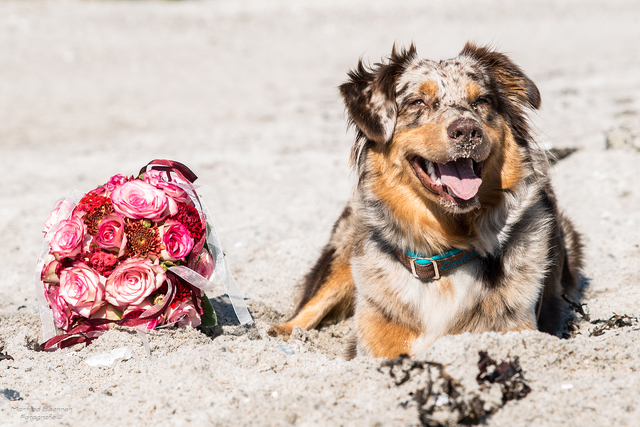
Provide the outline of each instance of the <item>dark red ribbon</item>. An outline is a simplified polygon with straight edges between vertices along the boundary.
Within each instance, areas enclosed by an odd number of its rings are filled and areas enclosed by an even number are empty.
[[[151,169],[159,170],[164,171],[173,171],[186,181],[193,183],[197,180],[197,176],[185,165],[181,163],[176,161],[160,159],[157,159],[150,162],[140,170],[139,175],[140,175],[147,171],[147,167],[151,166]],[[170,178],[170,174],[168,177]]]
[[[86,342],[86,345],[98,337],[91,337],[87,335],[90,331],[95,331],[96,327],[112,323],[122,326],[135,327],[149,322],[157,318],[165,312],[174,298],[176,293],[176,289],[179,278],[172,271],[167,271],[167,278],[173,281],[176,285],[172,286],[170,292],[165,295],[162,305],[158,311],[152,314],[135,318],[124,318],[120,320],[102,319],[88,319],[70,330],[65,334],[56,335],[47,341],[42,345],[43,350],[52,350],[65,348],[80,343]]]
[[[161,159],[156,159],[151,161],[141,169],[139,175],[143,174],[151,165],[151,169],[163,171],[173,171],[184,180],[190,182],[192,185],[198,177],[185,165],[177,161]],[[198,258],[206,242],[206,220],[202,214],[201,217],[202,225],[205,232],[204,236],[199,241],[195,242],[194,248],[192,250],[192,255],[188,258],[187,266],[192,269],[195,270]],[[167,178],[171,179],[171,175],[167,174]]]
[[[90,319],[73,328],[67,333],[58,335],[45,342],[42,346],[43,350],[54,350],[54,346],[61,349],[72,345],[84,342],[90,343],[96,337],[88,337],[86,334],[99,326],[114,322],[113,320],[107,319]]]

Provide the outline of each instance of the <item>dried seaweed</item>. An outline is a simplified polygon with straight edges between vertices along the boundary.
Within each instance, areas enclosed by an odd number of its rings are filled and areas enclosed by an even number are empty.
[[[577,303],[569,299],[566,295],[562,294],[562,298],[567,302],[573,311],[581,315],[582,319],[593,325],[598,325],[589,334],[590,337],[595,337],[603,335],[607,329],[608,330],[632,326],[634,322],[638,323],[638,318],[625,315],[618,315],[614,313],[609,319],[596,319],[591,321],[588,311],[588,306],[584,303]],[[572,338],[579,334],[579,328],[570,319],[567,323],[567,331],[569,332],[563,334],[563,338]]]
[[[574,338],[578,335],[580,334],[580,328],[571,320],[566,321],[565,330],[567,331],[562,333],[562,339],[567,339]]]
[[[417,386],[413,391],[409,392],[410,400],[403,402],[401,406],[409,406],[412,401],[417,405],[418,415],[421,425],[430,427],[449,426],[462,424],[469,425],[476,425],[482,422],[489,415],[495,410],[485,408],[485,401],[473,392],[465,394],[464,389],[459,382],[446,373],[444,366],[439,363],[426,361],[414,360],[407,355],[401,355],[400,357],[383,362],[378,371],[383,372],[387,371],[396,386],[401,386],[411,380],[416,382]]]
[[[5,352],[3,352],[4,348],[4,347],[1,343],[0,346],[0,361],[3,360],[14,360],[12,356],[9,355]]]
[[[573,311],[581,315],[583,319],[587,321],[588,322],[590,321],[590,317],[588,313],[583,309],[586,308],[588,312],[588,308],[586,303],[578,303],[573,301],[568,298],[566,294],[562,294],[561,296],[569,305]]]
[[[485,352],[479,352],[480,359],[478,363],[479,373],[476,378],[481,387],[482,394],[475,392],[466,392],[460,382],[447,374],[443,365],[439,363],[412,359],[406,354],[383,362],[377,371],[389,374],[396,386],[407,389],[409,398],[399,404],[404,407],[417,406],[418,415],[421,425],[431,427],[461,425],[476,425],[485,422],[487,418],[498,410],[508,401],[522,399],[530,393],[531,389],[526,382],[517,357],[512,360],[508,360],[498,363]],[[485,391],[489,393],[493,384],[499,385],[502,393],[502,403],[490,398],[486,402],[482,397]]]
[[[37,339],[26,336],[25,337],[25,345],[29,350],[40,352],[38,351],[43,351],[43,345],[39,343]]]
[[[597,319],[590,323],[595,324],[601,324],[600,326],[596,326],[590,334],[590,337],[603,335],[605,330],[609,330],[617,328],[632,326],[634,321],[638,323],[638,318],[625,315],[617,315],[615,314],[606,320],[602,319]]]
[[[504,404],[511,400],[519,400],[527,396],[531,390],[526,381],[522,370],[519,364],[519,358],[516,357],[512,360],[508,360],[498,363],[493,359],[484,351],[479,352],[480,359],[478,365],[480,372],[476,378],[479,384],[489,383],[492,384],[496,383],[500,384],[502,393],[502,403]]]
[[[573,312],[579,314],[582,319],[578,319],[574,316],[567,320],[565,327],[565,329],[562,333],[561,337],[564,339],[570,339],[575,337],[580,334],[580,327],[576,324],[583,320],[589,323],[590,319],[590,316],[588,311],[588,307],[586,303],[580,303],[570,300],[566,294],[562,294],[561,296],[567,303]]]

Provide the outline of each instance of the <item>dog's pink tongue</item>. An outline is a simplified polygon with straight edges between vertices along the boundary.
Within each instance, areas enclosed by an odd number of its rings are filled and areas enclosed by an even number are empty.
[[[471,159],[459,159],[459,160],[445,164],[438,163],[438,167],[441,175],[441,182],[448,187],[455,196],[464,200],[470,200],[476,195],[482,182],[481,178],[476,176],[473,169],[473,164]]]

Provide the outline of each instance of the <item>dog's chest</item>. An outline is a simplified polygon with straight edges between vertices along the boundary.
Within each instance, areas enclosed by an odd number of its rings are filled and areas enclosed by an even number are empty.
[[[446,334],[461,317],[473,309],[486,291],[478,277],[477,259],[470,261],[437,280],[423,281],[418,279],[396,259],[391,256],[382,256],[358,257],[353,259],[352,272],[359,297],[373,302],[389,313],[407,318],[399,320],[415,325],[424,334],[436,337]]]
[[[422,321],[425,333],[429,335],[440,336],[449,332],[468,315],[470,311],[474,309],[487,291],[477,274],[477,261],[457,269],[450,274],[435,281],[412,283],[418,298],[414,304],[416,313]]]
[[[427,335],[440,336],[449,332],[477,303],[482,298],[483,286],[477,275],[476,263],[471,261],[469,265],[461,266],[449,274],[444,276],[439,279],[425,282],[417,279],[411,275],[405,275],[404,280],[397,285],[407,289],[406,296],[402,297],[403,302],[414,314],[420,322],[423,333]]]

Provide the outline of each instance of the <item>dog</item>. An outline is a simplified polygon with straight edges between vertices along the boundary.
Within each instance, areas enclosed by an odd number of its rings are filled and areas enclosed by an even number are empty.
[[[293,316],[283,324],[272,326],[272,333],[288,336],[296,325],[309,330],[328,320],[340,320],[355,313],[356,332],[347,356],[388,357],[422,354],[438,338],[449,334],[535,330],[557,333],[564,313],[561,296],[576,291],[583,260],[581,240],[573,225],[559,210],[548,174],[548,160],[532,136],[526,112],[541,107],[540,90],[506,54],[468,42],[456,58],[437,62],[419,58],[414,44],[407,49],[392,49],[391,56],[369,68],[361,61],[339,88],[356,135],[350,159],[357,178],[354,194],[335,224],[328,242],[314,267],[308,272]]]

